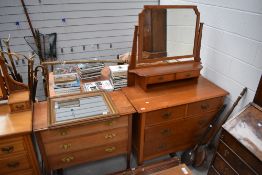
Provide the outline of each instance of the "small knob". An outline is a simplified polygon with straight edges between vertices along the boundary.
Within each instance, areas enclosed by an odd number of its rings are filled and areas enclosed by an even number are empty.
[[[64,129],[60,130],[59,129],[59,134],[62,136],[64,136],[68,134],[68,130]]]

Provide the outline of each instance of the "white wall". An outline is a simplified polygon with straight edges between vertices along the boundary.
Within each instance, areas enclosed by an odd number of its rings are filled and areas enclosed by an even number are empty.
[[[58,58],[63,60],[82,59],[95,58],[112,59],[116,58],[118,54],[122,54],[131,50],[134,26],[137,22],[139,13],[145,4],[158,4],[158,0],[25,0],[30,17],[34,28],[38,28],[41,33],[46,34],[55,32],[58,34],[57,43],[57,48]],[[9,33],[11,36],[11,48],[13,51],[22,53],[28,55],[31,49],[24,40],[24,36],[32,36],[20,0],[0,0],[0,38],[7,38]],[[27,66],[20,61],[18,65],[17,64],[19,72],[23,72],[23,77],[26,77]],[[43,96],[40,83],[38,91],[39,92],[38,96]],[[15,25],[17,21],[20,25]],[[97,44],[99,44],[99,49],[97,49]],[[65,22],[61,21],[64,17]],[[63,53],[61,52],[61,48],[63,48]],[[82,49],[84,45],[86,49]]]
[[[204,26],[202,42],[201,55],[203,66],[202,75],[226,90],[230,93],[226,100],[227,104],[228,102],[230,107],[244,87],[248,87],[248,92],[235,110],[235,113],[240,110],[243,106],[252,101],[254,97],[258,83],[262,73],[262,1],[260,0],[190,0],[161,0],[160,4],[192,4],[197,5],[200,12],[200,16],[201,22],[204,22]]]

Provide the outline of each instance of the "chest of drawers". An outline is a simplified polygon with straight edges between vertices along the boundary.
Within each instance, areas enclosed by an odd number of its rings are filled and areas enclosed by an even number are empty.
[[[145,91],[139,87],[127,87],[122,90],[139,113],[133,118],[133,146],[138,156],[138,163],[141,164],[146,160],[170,153],[187,149],[193,146],[198,140],[201,135],[223,103],[224,96],[228,93],[202,77],[200,77],[197,83],[191,80],[182,81],[168,86],[158,87],[149,91]]]
[[[223,130],[220,136],[219,142],[216,153],[210,166],[208,173],[208,175],[260,175],[262,172],[262,146],[261,142],[262,136],[262,124],[262,112],[261,108],[254,104],[250,104],[249,106],[242,111],[239,115],[234,118],[230,120],[223,126]]]
[[[32,111],[19,112],[11,114],[8,111],[8,105],[0,106],[0,118],[1,122],[0,129],[0,175],[36,175],[40,174],[38,164],[34,150],[31,138],[32,124]]]
[[[135,111],[122,92],[115,91],[110,93],[112,100],[115,104],[120,115],[120,117],[95,122],[91,122],[60,127],[61,128],[51,129],[47,127],[47,108],[46,103],[39,103],[35,105],[35,115],[38,119],[34,125],[39,146],[47,169],[49,173],[53,170],[66,168],[75,165],[88,162],[125,154],[127,157],[127,166],[129,166],[131,147],[131,137],[132,115]]]

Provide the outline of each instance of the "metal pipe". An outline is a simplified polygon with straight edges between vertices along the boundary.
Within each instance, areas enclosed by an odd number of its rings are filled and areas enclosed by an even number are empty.
[[[126,63],[126,61],[114,59],[115,60],[109,59],[111,60],[107,59],[109,60],[102,60],[98,59],[100,60],[77,60],[61,61],[50,61],[42,62],[41,65],[51,65],[66,64],[72,64],[87,63]]]

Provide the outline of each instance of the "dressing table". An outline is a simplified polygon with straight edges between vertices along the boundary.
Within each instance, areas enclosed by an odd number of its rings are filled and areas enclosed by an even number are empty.
[[[134,34],[133,45],[128,73],[128,87],[122,89],[123,92],[137,111],[137,113],[133,118],[133,135],[132,143],[133,149],[137,156],[138,164],[143,164],[144,161],[163,155],[179,151],[182,151],[192,147],[196,144],[203,132],[220,108],[224,101],[224,98],[228,93],[200,75],[200,71],[202,68],[200,57],[200,53],[202,30],[203,24],[199,23],[200,15],[196,6],[145,6],[143,11],[139,15],[139,26],[136,26]]]
[[[51,86],[49,86],[49,101],[36,103],[34,105],[34,116],[33,129],[35,133],[47,174],[51,174],[51,171],[58,170],[59,174],[63,174],[63,169],[72,166],[121,155],[125,155],[127,167],[128,169],[130,163],[131,145],[132,114],[136,111],[121,91],[107,92],[96,92],[67,95],[65,96],[57,96]],[[83,106],[91,103],[92,99],[102,94],[107,106],[106,109],[109,109],[105,116],[103,111],[99,114],[98,109],[94,110],[96,107],[92,107],[93,109]],[[66,117],[64,111],[70,112],[69,108],[74,115],[80,115],[84,114],[88,118],[81,118],[78,120],[70,120],[66,121]],[[60,114],[64,115],[65,121],[63,118],[57,119]],[[93,116],[88,114],[90,111],[96,114]],[[57,118],[49,118],[56,114]],[[90,96],[90,101],[85,100]],[[65,106],[68,102],[70,106]],[[61,113],[56,113],[61,109]],[[96,102],[92,104],[97,106]],[[78,98],[81,100],[76,100]]]

